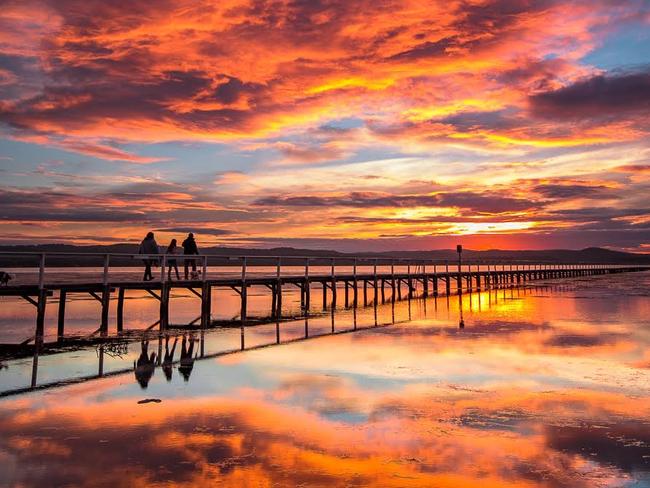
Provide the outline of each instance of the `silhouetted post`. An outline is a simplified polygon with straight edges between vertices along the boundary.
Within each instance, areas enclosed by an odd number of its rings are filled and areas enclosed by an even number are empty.
[[[241,306],[240,317],[242,325],[245,323],[247,316],[247,285],[246,283],[242,283],[241,294]]]
[[[358,259],[354,258],[353,265],[353,287],[354,285],[353,294],[353,306],[357,308],[358,302],[358,292],[357,271],[357,260]]]
[[[247,258],[245,255],[242,259],[241,278],[242,282],[244,282],[246,281],[247,273]]]
[[[164,283],[166,281],[165,277],[166,277],[165,273],[166,263],[166,255],[163,255],[163,258],[161,259],[160,274],[160,281]]]
[[[276,268],[276,284],[275,288],[276,300],[276,314],[275,316],[278,321],[282,316],[282,292],[281,269],[281,257],[278,257]]]
[[[375,259],[374,262],[373,270],[374,276],[374,303],[376,304],[378,300],[378,291],[377,266],[377,259]]]
[[[273,283],[270,285],[271,295],[272,293],[271,313],[271,317],[275,318],[276,317],[277,307],[277,296],[276,285],[277,284]]]
[[[58,312],[58,316],[57,333],[58,341],[62,340],[64,335],[65,313],[66,301],[66,297],[67,293],[64,289],[60,290]]]
[[[103,344],[99,346],[98,363],[98,376],[101,377],[103,376],[104,368],[104,346]]]
[[[336,284],[335,267],[335,258],[332,258],[331,265],[331,280],[332,302],[332,308],[336,308],[337,296]]]
[[[411,271],[411,265],[410,260],[407,264],[407,276],[408,294],[408,298],[412,298],[413,290],[412,280]]]
[[[434,297],[438,297],[438,284],[437,267],[435,263],[433,265],[433,276],[432,281]]]
[[[458,244],[456,250],[457,248],[458,258],[458,270],[457,283],[458,293],[462,293],[462,274],[461,276],[462,268],[462,245]]]
[[[39,344],[38,335],[35,342],[32,368],[31,383],[31,387],[34,388],[37,383],[38,364],[38,360],[42,339]]]
[[[247,263],[247,258],[244,256],[242,260],[241,291],[240,297],[241,299],[241,307],[240,316],[242,328],[246,320],[247,314],[247,285],[246,281]],[[242,344],[243,342],[243,327],[242,329]]]
[[[439,287],[438,278],[435,265],[434,266],[433,285],[433,289],[434,297],[437,297],[439,293]]]
[[[450,279],[449,268],[449,264],[447,260],[445,260],[445,276],[444,281],[445,279],[445,284],[446,294],[449,295],[451,290],[450,285],[451,281]]]
[[[119,287],[118,292],[117,315],[117,331],[122,333],[123,329],[123,312],[124,306],[125,290],[123,287]]]
[[[202,303],[201,306],[201,327],[204,328],[209,326],[211,317],[211,287],[209,283],[205,279],[205,275],[203,275],[203,278],[201,298]]]
[[[422,271],[423,279],[423,293],[424,297],[428,297],[429,293],[429,280],[426,271],[426,262],[425,264],[424,262]]]
[[[106,254],[104,258],[103,281],[102,285],[101,308],[101,320],[100,329],[103,334],[108,331],[108,316],[110,301],[110,289],[108,284],[109,262],[110,254]]]
[[[40,255],[39,270],[39,290],[44,290],[45,260],[46,255],[44,253]]]
[[[44,323],[47,295],[44,285],[45,263],[45,255],[44,253],[40,255],[39,276],[39,291],[37,305],[36,337],[35,342],[37,349],[42,344],[44,332]]]
[[[305,310],[307,313],[310,309],[310,285],[309,266],[310,262],[309,258],[306,259],[305,270],[305,291],[304,289],[305,295]]]
[[[168,324],[169,313],[169,287],[167,283],[161,283],[160,296],[160,315],[159,313],[160,321],[160,330],[167,330],[169,323]]]
[[[394,266],[394,261],[391,261],[391,300],[394,301],[395,299],[395,285]]]

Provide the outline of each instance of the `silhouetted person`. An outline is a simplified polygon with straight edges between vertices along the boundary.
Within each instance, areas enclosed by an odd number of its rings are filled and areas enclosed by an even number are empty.
[[[175,336],[171,351],[170,353],[169,348],[169,335],[165,339],[165,353],[164,358],[162,364],[162,369],[168,382],[171,381],[173,368],[172,367],[175,351],[178,340]]]
[[[166,253],[169,257],[167,258],[168,270],[168,280],[172,281],[171,280],[171,274],[172,268],[175,270],[176,278],[178,281],[180,278],[179,272],[177,264],[177,260],[174,256],[178,255],[180,251],[180,248],[178,248],[176,239],[172,239],[167,249]]]
[[[159,252],[158,246],[154,238],[153,232],[149,232],[143,240],[140,245],[139,254],[152,255],[158,254]],[[145,281],[153,280],[151,268],[155,261],[155,259],[149,258],[145,258],[144,261],[145,269],[143,279]]]
[[[141,353],[137,361],[134,361],[134,368],[135,376],[142,389],[146,389],[150,380],[154,373],[155,369],[155,362],[156,354],[152,352],[150,356],[148,354],[148,349],[149,341],[141,340]]]
[[[184,255],[199,255],[198,249],[193,233],[189,233],[187,238],[183,241],[182,246],[184,251]],[[184,261],[184,273],[186,281],[189,277],[189,266],[193,267],[192,268],[192,274],[196,276],[196,260],[186,258]]]
[[[188,338],[183,334],[181,349],[180,365],[178,369],[180,373],[183,377],[186,382],[188,381],[193,368],[194,361],[193,354],[194,342],[194,337],[190,336],[189,341],[186,339]],[[188,341],[190,343],[188,348]]]

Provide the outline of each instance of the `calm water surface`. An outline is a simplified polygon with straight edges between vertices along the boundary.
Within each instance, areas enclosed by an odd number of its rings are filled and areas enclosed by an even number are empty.
[[[635,487],[650,487],[650,272],[558,282],[535,288],[499,290],[477,294],[407,301],[356,310],[343,310],[301,320],[245,328],[244,348],[281,342],[261,349],[210,356],[242,347],[239,327],[186,335],[186,354],[190,339],[195,338],[192,358],[165,368],[131,370],[142,351],[138,341],[113,351],[90,349],[38,358],[38,383],[97,373],[101,351],[103,373],[129,368],[128,372],[85,382],[6,397],[0,401],[0,484],[14,486],[242,486]],[[33,359],[6,361],[0,371],[0,392],[29,385]],[[147,353],[165,354],[165,338],[153,333],[148,340]],[[179,334],[173,360],[178,362],[183,340]],[[162,401],[139,404],[144,398]]]

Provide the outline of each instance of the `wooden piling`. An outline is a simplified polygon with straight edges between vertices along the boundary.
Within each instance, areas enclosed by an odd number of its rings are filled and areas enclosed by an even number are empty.
[[[240,292],[241,304],[240,318],[241,320],[242,326],[245,324],[247,316],[247,284],[242,282],[241,294]],[[243,335],[243,329],[242,332]]]
[[[117,332],[123,332],[123,314],[124,306],[125,290],[123,287],[119,287],[118,292],[117,315]]]
[[[59,295],[58,317],[57,330],[57,336],[59,341],[63,340],[64,335],[65,321],[65,311],[67,295],[66,291],[62,289]]]
[[[101,333],[105,335],[108,331],[108,319],[110,304],[110,298],[111,290],[109,286],[105,284],[102,289],[101,300],[101,316],[100,329]]]
[[[278,281],[276,287],[277,288],[276,292],[277,294],[276,317],[278,320],[282,318],[282,283],[278,278]]]
[[[210,325],[211,317],[211,300],[212,296],[210,284],[205,280],[202,285],[201,298],[201,328],[205,328]]]
[[[40,341],[41,344],[43,340],[44,330],[44,324],[46,307],[47,299],[47,293],[45,289],[40,289],[38,294],[37,307],[36,334],[36,341]]]
[[[159,300],[160,304],[159,323],[160,330],[167,330],[169,323],[169,299],[170,295],[169,290],[169,285],[163,282],[161,285]]]
[[[269,288],[271,291],[272,298],[271,307],[271,317],[275,318],[276,316],[277,302],[277,297],[276,284],[271,284]]]

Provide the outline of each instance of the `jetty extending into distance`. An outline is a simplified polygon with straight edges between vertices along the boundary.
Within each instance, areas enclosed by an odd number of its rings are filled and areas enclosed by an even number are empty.
[[[320,292],[323,310],[337,305],[341,299],[346,307],[386,301],[386,288],[390,291],[389,300],[454,293],[505,286],[515,286],[534,281],[650,270],[649,266],[600,264],[470,263],[359,257],[249,256],[226,257],[210,255],[188,256],[172,256],[182,267],[184,259],[196,261],[199,272],[188,280],[168,280],[168,255],[41,253],[20,253],[0,252],[0,256],[23,263],[31,258],[38,266],[24,269],[32,271],[18,274],[9,285],[0,287],[0,295],[21,297],[35,306],[35,332],[32,341],[42,341],[46,308],[50,302],[58,303],[57,340],[62,340],[65,334],[65,306],[70,294],[88,294],[100,302],[99,335],[106,335],[109,331],[109,308],[112,301],[117,301],[115,331],[123,332],[125,295],[127,291],[138,290],[148,293],[159,301],[159,320],[149,328],[157,326],[162,330],[169,328],[169,308],[173,289],[187,289],[200,299],[200,310],[192,324],[203,329],[212,325],[212,292],[219,288],[233,289],[239,295],[241,304],[239,318],[242,325],[247,323],[248,292],[251,287],[266,287],[271,293],[270,318],[282,319],[283,289],[295,286],[300,292],[301,309],[308,314],[314,293]],[[126,259],[137,262],[147,259],[154,260],[160,266],[158,279],[150,281],[141,281],[132,267],[130,273],[112,263],[124,263]],[[56,265],[56,260],[64,258],[68,261],[76,257],[81,261],[91,258],[101,264],[95,273],[70,273],[70,266],[64,274]]]

